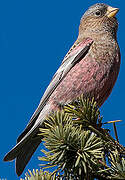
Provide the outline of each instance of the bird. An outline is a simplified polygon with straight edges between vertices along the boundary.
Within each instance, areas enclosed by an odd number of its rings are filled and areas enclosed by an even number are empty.
[[[116,15],[119,10],[118,8],[115,8],[103,3],[97,3],[88,8],[83,15],[80,21],[78,36],[76,40],[64,58],[59,68],[56,72],[42,97],[38,106],[31,118],[28,124],[22,133],[17,140],[17,144],[4,156],[4,161],[11,161],[15,159],[16,172],[19,177],[24,170],[27,164],[38,147],[42,141],[41,137],[37,137],[38,131],[39,133],[39,128],[43,126],[45,119],[50,113],[59,109],[62,104],[69,103],[74,100],[82,94],[86,97],[93,98],[95,99],[99,108],[104,103],[109,96],[116,81],[119,73],[121,59],[119,46],[117,40],[117,35],[118,23]]]

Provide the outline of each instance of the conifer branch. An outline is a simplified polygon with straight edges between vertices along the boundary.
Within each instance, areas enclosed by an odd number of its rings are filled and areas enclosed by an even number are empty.
[[[119,143],[115,123],[113,121],[116,138],[116,140],[112,137],[106,129],[102,128],[103,124],[107,124],[102,122],[102,118],[98,107],[93,97],[92,101],[81,96],[76,100],[69,104],[65,105],[61,111],[54,112],[47,117],[44,124],[44,128],[40,128],[39,136],[44,137],[42,140],[45,142],[44,145],[49,150],[41,150],[46,155],[43,157],[39,157],[40,162],[44,161],[44,164],[41,163],[41,170],[39,171],[34,171],[26,176],[25,180],[35,180],[39,178],[49,180],[59,180],[63,179],[64,180],[68,179],[75,180],[79,179],[84,180],[94,180],[94,178],[101,179],[125,179],[125,148]],[[47,172],[43,172],[42,170],[48,168],[52,168],[54,166],[56,170],[51,173]]]

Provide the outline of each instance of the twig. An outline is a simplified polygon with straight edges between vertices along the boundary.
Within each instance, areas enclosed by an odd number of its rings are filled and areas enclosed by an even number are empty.
[[[119,142],[117,130],[115,123],[116,122],[113,122],[113,126],[115,134],[116,139],[119,144]]]

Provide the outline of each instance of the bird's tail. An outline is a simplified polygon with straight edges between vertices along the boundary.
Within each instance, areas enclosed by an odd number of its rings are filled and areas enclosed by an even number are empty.
[[[39,125],[37,124],[36,126],[32,127],[30,131],[20,140],[12,150],[5,155],[4,160],[5,161],[11,161],[16,158],[16,172],[19,177],[22,173],[25,167],[29,161],[35,151],[39,145],[41,141],[41,138],[40,137],[36,137],[37,132],[38,134],[39,129]]]
[[[38,139],[37,141],[35,140],[29,141],[24,145],[22,149],[19,153],[16,158],[16,165],[15,163],[16,167],[16,172],[18,176],[20,176],[25,168],[25,167],[29,161],[33,154],[35,152],[41,141],[41,140],[40,138],[38,142]]]

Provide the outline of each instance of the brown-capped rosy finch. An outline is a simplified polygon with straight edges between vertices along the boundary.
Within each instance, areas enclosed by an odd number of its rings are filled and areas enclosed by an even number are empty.
[[[18,137],[16,146],[4,157],[4,161],[10,161],[16,158],[16,172],[18,176],[22,173],[25,167],[38,146],[41,142],[41,138],[34,138],[37,136],[39,129],[42,125],[45,118],[51,111],[56,111],[62,103],[64,104],[70,102],[78,97],[82,94],[86,97],[90,98],[94,97],[97,102],[98,106],[101,106],[109,96],[116,81],[119,72],[120,64],[120,52],[119,47],[117,41],[117,31],[118,25],[117,20],[115,16],[118,11],[118,8],[112,8],[112,7],[102,3],[98,3],[90,7],[85,13],[81,19],[78,37],[74,44],[69,51],[62,62],[61,66],[59,67],[43,96],[38,107],[32,116],[27,126],[20,136]]]

